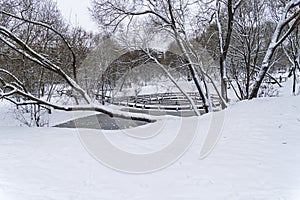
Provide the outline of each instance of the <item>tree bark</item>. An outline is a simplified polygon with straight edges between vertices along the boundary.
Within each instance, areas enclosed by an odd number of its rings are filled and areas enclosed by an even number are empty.
[[[254,83],[252,84],[251,91],[249,98],[250,99],[256,98],[259,90],[264,78],[268,71],[270,67],[269,63],[270,63],[272,57],[276,49],[291,33],[299,24],[300,20],[300,10],[296,10],[290,17],[287,17],[288,13],[290,9],[298,5],[300,5],[300,0],[294,0],[289,2],[286,6],[282,15],[277,25],[268,48],[263,60],[262,65]],[[288,26],[288,30],[283,34],[282,35],[283,30]]]

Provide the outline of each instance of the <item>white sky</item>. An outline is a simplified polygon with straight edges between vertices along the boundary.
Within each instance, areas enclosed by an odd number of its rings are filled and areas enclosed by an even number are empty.
[[[90,5],[90,0],[54,0],[57,2],[58,6],[66,20],[70,22],[74,25],[78,25],[90,31],[96,31],[97,27],[95,23],[93,23],[89,14],[88,8],[91,4]]]

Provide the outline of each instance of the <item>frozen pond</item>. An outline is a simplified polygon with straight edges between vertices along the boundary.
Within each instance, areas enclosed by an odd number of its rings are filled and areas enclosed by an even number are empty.
[[[55,126],[55,127],[66,128],[88,128],[95,129],[112,130],[123,129],[141,126],[149,123],[145,122],[139,121],[119,118],[110,117],[110,116],[103,114],[96,114],[98,115],[94,115],[80,118],[63,123]]]

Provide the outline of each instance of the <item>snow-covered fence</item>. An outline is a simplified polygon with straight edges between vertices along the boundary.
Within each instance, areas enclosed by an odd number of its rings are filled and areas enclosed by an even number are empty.
[[[112,104],[120,106],[131,107],[141,109],[165,110],[192,110],[192,107],[189,102],[186,98],[182,93],[178,93],[161,93],[142,95],[132,96],[116,97],[113,99],[108,99]],[[192,99],[199,110],[204,109],[203,102],[199,94],[195,92],[191,92],[187,94],[192,98]],[[219,99],[216,95],[212,95],[211,97],[213,104],[214,109],[220,109],[220,103]]]

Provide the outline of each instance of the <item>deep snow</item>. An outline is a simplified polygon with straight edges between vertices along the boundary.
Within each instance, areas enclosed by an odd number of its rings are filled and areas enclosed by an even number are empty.
[[[12,125],[8,114],[5,122],[3,118],[3,106],[1,111],[0,144],[0,200],[101,200],[122,200],[126,199],[135,200],[151,200],[155,199],[164,200],[168,199],[177,200],[221,199],[230,200],[261,200],[266,199],[295,200],[300,199],[300,102],[300,97],[283,96],[278,98],[264,98],[241,102],[229,107],[226,111],[226,116],[221,138],[210,155],[203,160],[199,159],[201,147],[210,124],[211,114],[203,116],[198,119],[198,126],[197,137],[187,152],[177,161],[172,165],[156,172],[136,175],[132,174],[117,172],[99,163],[83,147],[77,134],[78,130],[74,129],[44,128],[29,128],[3,125]],[[175,117],[166,117],[164,121],[164,125],[159,134],[145,140],[138,140],[129,136],[122,131],[101,131],[97,133],[103,134],[114,144],[120,148],[133,152],[147,153],[162,148],[173,140],[181,120]],[[150,130],[153,125],[138,127],[136,131]],[[68,117],[64,115],[63,120]]]

